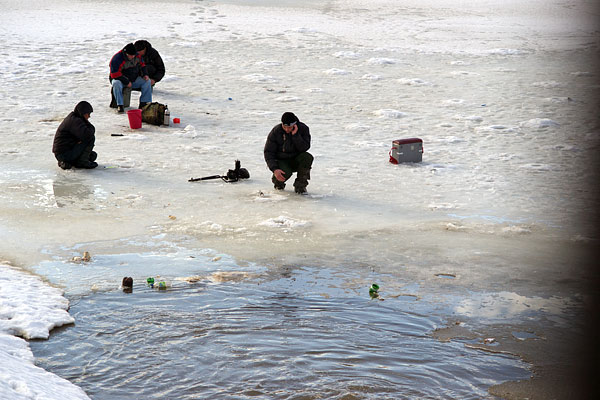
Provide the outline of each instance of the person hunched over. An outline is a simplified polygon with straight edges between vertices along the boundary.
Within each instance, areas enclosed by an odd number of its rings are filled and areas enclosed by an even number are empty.
[[[139,89],[141,93],[139,107],[141,109],[145,105],[152,102],[152,85],[147,68],[141,55],[137,51],[133,43],[129,43],[112,57],[109,64],[110,69],[109,80],[112,86],[112,96],[115,100],[115,104],[118,113],[124,113],[124,105],[123,88],[130,88],[134,90]],[[113,106],[111,101],[111,107]]]
[[[97,153],[93,151],[95,140],[95,128],[89,121],[90,115],[93,111],[91,104],[86,101],[81,101],[76,106],[74,110],[62,121],[57,130],[54,138],[52,150],[58,162],[58,166],[63,169],[69,169],[73,167],[89,169],[96,168],[98,165],[95,161],[97,157]]]
[[[276,190],[283,190],[285,187],[285,183],[291,176],[293,172],[298,172],[294,184],[295,192],[299,194],[305,194],[309,179],[314,157],[308,151],[311,145],[311,138],[309,127],[303,123],[291,112],[284,112],[281,118],[281,123],[274,126],[268,135],[264,148],[264,157],[268,168],[273,172],[272,181]]]
[[[148,75],[151,81],[151,85],[154,86],[157,82],[161,81],[165,74],[165,65],[159,53],[151,44],[151,43],[145,40],[137,40],[134,44],[138,54],[142,56],[147,69]]]

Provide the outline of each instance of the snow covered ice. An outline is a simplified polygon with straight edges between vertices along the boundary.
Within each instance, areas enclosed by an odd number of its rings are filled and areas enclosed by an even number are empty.
[[[10,260],[13,267],[1,264],[0,353],[5,361],[0,368],[0,398],[87,398],[81,389],[37,367],[24,338],[46,338],[54,327],[73,323],[62,289],[71,297],[118,289],[121,273],[111,270],[122,254],[153,253],[157,247],[224,258],[209,264],[226,270],[248,264],[276,269],[287,264],[341,268],[366,279],[353,284],[368,287],[369,270],[389,277],[391,285],[417,298],[436,297],[452,305],[447,318],[469,318],[482,323],[535,323],[535,329],[551,331],[574,323],[566,314],[582,305],[590,263],[587,254],[597,241],[596,153],[598,145],[597,5],[586,1],[490,0],[457,4],[451,0],[217,1],[3,1],[0,16],[0,99],[0,260]],[[144,38],[161,52],[168,74],[154,89],[153,100],[167,105],[182,124],[130,130],[126,117],[109,108],[108,60],[125,44]],[[314,163],[307,195],[274,191],[261,153],[267,134],[285,111],[292,111],[311,128]],[[99,167],[94,171],[59,170],[50,149],[58,123],[83,99],[93,104]],[[388,162],[392,140],[413,137],[424,139],[423,163],[394,165]],[[237,158],[250,173],[250,180],[233,184],[216,181],[188,183],[189,178],[225,173]],[[67,260],[88,250],[97,261],[85,266],[70,264]],[[143,268],[131,266],[138,279],[146,274]],[[532,317],[531,310],[544,313],[544,318]],[[30,271],[39,272],[44,280],[32,278]]]

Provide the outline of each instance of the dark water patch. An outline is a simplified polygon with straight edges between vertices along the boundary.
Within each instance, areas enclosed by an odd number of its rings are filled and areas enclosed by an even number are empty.
[[[126,399],[271,398],[275,399],[408,398],[474,399],[489,398],[487,387],[501,381],[528,378],[529,374],[524,364],[507,355],[483,354],[456,342],[443,343],[431,337],[431,332],[445,323],[443,317],[431,313],[432,306],[412,298],[391,298],[381,301],[331,288],[341,286],[330,279],[314,279],[322,276],[333,277],[321,270],[304,269],[294,271],[286,277],[265,282],[227,282],[219,284],[195,284],[164,291],[153,290],[141,284],[135,285],[132,294],[115,291],[87,295],[74,302],[70,310],[76,321],[75,326],[55,332],[48,341],[30,343],[38,365],[79,385],[94,399]]]

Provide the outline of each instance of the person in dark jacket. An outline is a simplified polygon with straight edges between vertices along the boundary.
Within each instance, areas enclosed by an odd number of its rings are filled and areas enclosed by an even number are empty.
[[[134,45],[139,55],[141,55],[147,68],[148,74],[150,78],[152,86],[157,82],[161,81],[165,74],[165,66],[163,61],[159,53],[148,41],[144,40],[139,40],[134,43]]]
[[[267,138],[264,148],[264,157],[268,167],[273,173],[272,179],[275,189],[282,190],[285,188],[285,183],[291,176],[293,172],[297,172],[297,176],[294,184],[295,192],[299,194],[305,194],[307,185],[310,178],[310,171],[314,157],[308,152],[311,142],[309,127],[303,123],[291,112],[285,112],[281,118],[281,123],[272,128]]]
[[[91,104],[86,101],[82,101],[77,104],[75,108],[62,122],[59,126],[54,137],[52,150],[58,162],[59,167],[66,170],[72,167],[91,169],[99,166],[95,161],[97,157],[97,153],[93,151],[95,140],[95,128],[89,121],[90,115],[93,111]]]
[[[134,89],[141,89],[141,94],[139,108],[141,108],[146,104],[152,102],[152,86],[145,63],[142,57],[137,51],[133,43],[129,43],[121,50],[113,56],[110,62],[110,72],[109,79],[112,85],[113,95],[116,101],[118,113],[124,113],[123,88],[128,87]]]

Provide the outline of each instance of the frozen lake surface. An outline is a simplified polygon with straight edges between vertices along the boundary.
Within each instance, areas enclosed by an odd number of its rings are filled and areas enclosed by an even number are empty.
[[[242,396],[303,393],[327,396],[395,396],[382,388],[391,386],[403,397],[483,398],[488,387],[508,380],[527,379],[532,373],[519,358],[570,369],[561,354],[548,351],[565,331],[580,339],[586,330],[581,318],[589,298],[597,239],[596,152],[599,146],[596,6],[583,1],[483,1],[458,7],[449,1],[267,1],[55,2],[6,0],[0,17],[1,61],[0,160],[0,257],[64,290],[75,325],[59,329],[47,342],[31,342],[38,365],[82,387],[93,398],[114,398],[105,388],[106,380],[133,375],[124,385],[139,393],[162,393],[147,377],[161,373],[174,382],[193,369],[175,390],[174,398],[223,393]],[[168,75],[154,88],[154,100],[167,104],[180,125],[130,130],[126,117],[109,108],[108,61],[121,47],[143,37],[163,55]],[[267,134],[285,111],[292,111],[311,128],[314,163],[307,197],[273,190],[261,152]],[[58,169],[50,149],[58,123],[83,99],[93,104],[99,168],[89,171]],[[1,304],[0,353],[19,336],[43,339],[52,327],[70,323],[64,315],[48,321],[35,336],[30,325],[17,326],[15,317],[36,319],[26,306],[36,301],[23,289],[10,291]],[[424,143],[423,163],[394,165],[387,161],[393,139],[420,137]],[[218,181],[188,183],[188,178],[225,173],[237,158],[252,178],[234,185]],[[34,370],[17,384],[0,384],[0,393],[30,398],[43,387]],[[145,350],[150,344],[190,356],[168,372],[154,369],[169,356]],[[159,275],[169,280],[170,290],[157,293],[143,285],[146,277]],[[438,340],[437,331],[457,325],[466,331],[446,341]],[[119,291],[122,277],[133,276],[136,287],[130,295]],[[376,281],[382,288],[383,302],[368,298],[368,287]],[[68,262],[86,250],[93,255],[89,263]],[[216,372],[228,384],[207,383]],[[144,372],[132,373],[140,353]],[[241,388],[253,371],[255,387]],[[282,378],[293,375],[317,386]],[[413,370],[415,383],[402,382]],[[162,12],[139,12],[141,6]]]

